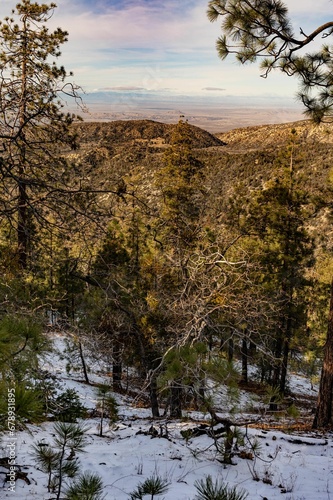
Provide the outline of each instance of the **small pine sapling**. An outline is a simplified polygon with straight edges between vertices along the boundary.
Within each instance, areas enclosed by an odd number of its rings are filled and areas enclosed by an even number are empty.
[[[97,405],[100,412],[99,437],[103,437],[103,426],[104,420],[106,417],[109,421],[109,424],[116,422],[118,418],[118,414],[117,403],[114,397],[111,393],[111,388],[107,385],[102,384],[98,386],[97,397]]]
[[[222,463],[227,464],[232,464],[233,450],[234,446],[237,441],[239,437],[238,431],[236,428],[232,429],[230,425],[226,427],[226,432],[223,444],[220,444],[218,448],[220,453],[221,453]]]
[[[266,400],[269,405],[269,410],[274,412],[278,410],[278,406],[283,402],[283,395],[279,389],[278,387],[270,386],[267,389]]]
[[[86,359],[82,342],[78,335],[72,334],[70,338],[65,340],[66,348],[61,357],[67,361],[66,366],[66,371],[69,376],[71,371],[78,372],[82,372],[86,383],[90,384],[89,376],[88,375],[89,369],[87,365]]]
[[[31,386],[27,381],[23,382],[15,383],[15,385],[10,384],[6,381],[0,380],[0,430],[7,428],[7,417],[8,405],[7,401],[9,390],[15,389],[15,424],[17,429],[26,429],[27,423],[31,422],[38,423],[42,422],[45,417],[41,391]]]
[[[150,500],[154,499],[155,495],[161,495],[167,492],[169,487],[169,482],[166,480],[155,474],[148,478],[143,482],[138,485],[136,490],[133,491],[130,495],[131,500],[142,500],[145,495],[150,495]]]
[[[34,386],[36,390],[40,391],[42,398],[44,411],[47,416],[51,411],[51,407],[54,400],[58,392],[61,388],[61,384],[57,379],[56,375],[53,374],[46,370],[38,368],[34,373]]]
[[[54,400],[50,406],[51,413],[55,416],[56,420],[67,422],[75,423],[78,418],[85,418],[87,411],[86,407],[80,402],[80,398],[78,393],[73,389],[66,389],[63,393],[59,394]]]
[[[195,488],[197,489],[197,493],[194,500],[245,500],[249,495],[244,491],[237,491],[236,487],[230,488],[225,484],[222,481],[216,480],[214,484],[211,476],[209,474],[205,479],[197,480],[194,484]]]
[[[32,447],[32,454],[42,471],[48,474],[48,491],[56,494],[56,500],[59,500],[62,492],[63,482],[65,478],[73,478],[79,472],[79,463],[75,453],[83,452],[86,442],[85,433],[87,429],[77,424],[62,422],[56,422],[54,426],[54,439],[52,445],[39,442]]]
[[[86,471],[77,478],[67,489],[65,493],[65,500],[103,500],[104,496],[102,496],[103,490],[103,483],[101,477],[97,474],[91,473]]]

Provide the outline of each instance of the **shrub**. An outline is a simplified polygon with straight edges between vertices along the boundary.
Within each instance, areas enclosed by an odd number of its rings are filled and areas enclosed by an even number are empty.
[[[99,475],[88,472],[85,472],[79,476],[68,488],[65,493],[65,500],[102,500],[103,484],[101,477]]]
[[[167,492],[169,486],[169,482],[159,476],[154,474],[154,475],[148,478],[143,482],[139,484],[136,490],[130,494],[131,496],[131,500],[142,500],[143,496],[150,495],[151,500],[153,500],[155,495],[160,495]]]
[[[73,389],[66,389],[65,391],[55,398],[53,402],[50,406],[50,412],[54,415],[57,420],[61,421],[74,423],[79,418],[84,418],[88,409],[80,402],[79,394]]]
[[[248,495],[246,492],[242,491],[237,492],[236,487],[230,488],[221,481],[216,480],[214,484],[212,478],[209,474],[205,479],[199,480],[195,482],[195,486],[198,492],[199,493],[195,496],[195,500],[245,500]]]
[[[85,433],[87,429],[77,424],[64,422],[56,422],[54,425],[54,437],[52,445],[43,442],[39,442],[32,447],[32,453],[38,465],[44,473],[48,474],[48,491],[56,493],[56,499],[60,500],[64,478],[73,478],[79,472],[79,463],[76,454],[83,451],[86,444],[86,440]]]

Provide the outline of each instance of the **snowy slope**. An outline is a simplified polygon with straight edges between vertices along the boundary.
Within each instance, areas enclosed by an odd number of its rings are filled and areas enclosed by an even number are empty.
[[[181,421],[173,421],[162,419],[155,421],[151,420],[149,409],[136,407],[128,397],[118,396],[120,420],[113,429],[108,429],[105,437],[98,437],[98,419],[92,418],[84,422],[89,426],[86,452],[79,455],[83,470],[97,473],[103,478],[105,498],[109,500],[126,500],[138,484],[154,474],[158,474],[170,483],[169,491],[158,498],[168,500],[193,500],[196,494],[195,481],[209,475],[222,479],[230,486],[235,486],[248,492],[248,499],[327,500],[333,497],[333,435],[320,435],[309,432],[293,434],[262,428],[241,429],[245,435],[245,444],[255,439],[260,444],[257,456],[248,460],[236,455],[233,460],[234,465],[225,466],[218,461],[218,455],[212,439],[206,435],[189,439],[186,443],[179,431],[196,426],[193,418],[204,420],[205,416],[198,413],[188,414],[188,418]],[[52,422],[39,425],[29,425],[30,432],[17,432],[16,450],[17,454],[16,463],[25,466],[24,471],[28,473],[30,485],[17,479],[15,492],[7,490],[7,485],[0,489],[0,498],[9,498],[13,500],[32,499],[49,499],[53,497],[46,490],[47,476],[36,468],[31,452],[31,443],[39,441],[52,442]],[[94,408],[96,404],[96,392],[93,386],[88,386],[67,376],[64,361],[56,360],[54,354],[49,360],[48,369],[53,371],[66,387],[75,388],[86,407]],[[303,391],[311,391],[309,382],[299,377],[293,380],[293,387]],[[168,430],[168,437],[153,437],[147,433],[152,424],[160,434],[160,427]],[[62,348],[62,336],[56,336],[57,346]],[[10,438],[6,435],[1,443],[4,449]],[[101,381],[103,377],[96,375],[95,380]]]

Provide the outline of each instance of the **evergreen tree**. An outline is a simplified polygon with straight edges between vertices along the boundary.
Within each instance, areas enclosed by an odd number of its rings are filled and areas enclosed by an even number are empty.
[[[33,454],[42,471],[48,474],[48,491],[56,493],[56,499],[59,500],[61,497],[65,478],[73,478],[79,473],[79,463],[76,454],[82,452],[86,444],[86,439],[85,435],[86,429],[77,424],[64,422],[56,422],[54,425],[54,440],[52,444],[38,443],[33,445]]]
[[[111,388],[107,385],[99,385],[97,389],[98,404],[98,408],[100,412],[99,437],[103,437],[103,422],[105,418],[109,418],[109,423],[112,423],[116,421],[118,417],[117,403],[114,397],[111,392]]]
[[[238,491],[237,488],[230,488],[222,481],[216,480],[214,483],[212,478],[209,474],[204,480],[198,480],[194,483],[197,490],[197,493],[194,500],[245,500],[249,495],[244,491]]]
[[[161,272],[158,278],[159,284],[157,294],[159,302],[164,305],[166,313],[166,329],[169,338],[165,339],[168,345],[182,341],[186,337],[188,325],[188,315],[183,307],[184,303],[180,299],[184,290],[190,282],[192,286],[192,293],[195,293],[196,284],[191,283],[189,265],[191,259],[197,248],[202,235],[202,225],[205,206],[204,165],[197,159],[193,153],[191,145],[192,140],[190,127],[188,123],[180,120],[175,128],[171,143],[164,156],[164,165],[157,175],[157,184],[160,189],[162,197],[160,211],[156,226],[157,256],[160,262]],[[170,384],[170,412],[173,417],[181,418],[182,384],[181,376],[177,377]],[[189,286],[188,293],[192,294]]]
[[[0,322],[0,427],[3,426],[7,412],[6,408],[8,391],[14,391],[15,397],[15,408],[16,422],[18,426],[25,426],[27,422],[38,422],[42,420],[44,414],[42,392],[36,387],[39,376],[39,367],[40,357],[50,350],[50,344],[42,332],[42,323],[35,318],[30,317],[26,314],[25,316],[17,316],[5,315]]]
[[[313,428],[328,427],[332,427],[333,423],[333,347],[333,282],[332,280],[331,288],[331,292],[326,342],[324,348],[323,364],[321,373],[320,386],[318,401],[315,417],[313,423]]]
[[[312,263],[313,255],[313,244],[306,228],[306,224],[311,214],[312,205],[308,195],[299,188],[295,164],[297,156],[296,138],[293,133],[288,151],[277,160],[277,168],[274,172],[274,178],[266,183],[262,189],[254,190],[250,196],[243,215],[234,203],[232,208],[234,215],[238,220],[240,230],[246,235],[250,235],[254,240],[261,268],[257,278],[275,303],[276,311],[273,352],[275,359],[272,381],[273,385],[284,393],[286,382],[289,352],[299,330],[306,332],[306,308],[307,304],[305,291],[310,284],[306,276],[306,271]],[[240,205],[244,205],[244,199],[239,199]]]
[[[121,389],[122,362],[126,357],[139,367],[140,374],[145,377],[155,368],[161,355],[156,348],[155,341],[158,330],[162,328],[162,319],[151,292],[154,286],[155,274],[152,263],[150,250],[147,244],[147,231],[139,236],[137,232],[133,234],[132,230],[140,231],[132,225],[132,216],[121,224],[117,222],[112,223],[91,267],[91,274],[85,279],[89,284],[89,289],[85,299],[88,303],[84,308],[84,315],[86,328],[94,328],[103,345],[103,352],[111,357],[113,366],[113,389]],[[159,416],[156,392],[156,381],[154,377],[150,384],[151,401],[153,416]]]
[[[225,59],[229,54],[234,54],[240,63],[255,62],[258,58],[262,59],[262,76],[267,77],[271,70],[278,68],[288,75],[298,78],[300,83],[299,98],[306,108],[306,112],[315,122],[319,123],[332,116],[333,101],[332,96],[332,66],[331,47],[327,42],[333,33],[333,22],[329,21],[317,27],[313,32],[307,36],[300,27],[300,36],[295,36],[286,5],[281,0],[270,0],[263,2],[259,0],[209,0],[208,17],[210,21],[216,21],[221,15],[223,19],[222,28],[224,34],[217,40],[217,49],[221,58]],[[314,427],[326,426],[333,421],[333,373],[330,361],[333,348],[333,281],[332,281],[330,309],[320,387],[317,412],[313,423]],[[325,43],[321,45],[320,49],[312,53],[302,51],[318,37],[325,39]]]
[[[106,498],[103,494],[103,484],[102,480],[99,475],[88,472],[84,472],[66,489],[65,494],[65,500],[103,500]]]
[[[170,414],[174,417],[181,417],[185,388],[194,391],[197,400],[204,399],[205,383],[204,362],[207,351],[202,348],[202,343],[213,348],[212,338],[220,334],[222,317],[230,310],[241,309],[241,300],[237,295],[237,283],[245,279],[246,264],[242,259],[238,262],[225,256],[232,245],[222,228],[214,226],[212,209],[207,202],[207,181],[205,173],[205,164],[196,156],[191,128],[188,123],[180,120],[176,128],[170,145],[165,154],[163,166],[157,174],[156,182],[161,194],[160,210],[154,228],[156,232],[155,243],[155,257],[160,266],[156,275],[155,298],[163,311],[164,325],[161,340],[164,354],[163,358],[164,364],[160,381],[167,378],[170,395],[169,402]]]
[[[161,495],[167,492],[169,488],[169,482],[156,474],[150,477],[149,477],[143,482],[138,485],[136,489],[130,495],[132,500],[143,500],[143,497],[149,495],[150,499],[154,500],[156,495]]]
[[[78,191],[72,179],[69,190],[69,179],[65,172],[66,161],[63,155],[64,147],[75,148],[76,140],[70,129],[74,116],[62,113],[61,94],[77,98],[77,88],[66,82],[68,75],[63,66],[58,67],[54,60],[60,56],[59,46],[67,41],[68,33],[59,28],[50,34],[45,25],[56,7],[53,3],[49,5],[33,3],[29,0],[23,0],[12,12],[12,17],[8,17],[0,25],[1,48],[0,53],[0,126],[1,149],[0,196],[2,204],[1,215],[2,220],[8,219],[16,230],[18,263],[21,268],[26,268],[33,249],[32,244],[37,225],[43,225],[50,220],[50,213],[59,214],[59,207],[63,202],[68,208],[70,193]],[[65,221],[58,216],[52,222],[60,224]],[[67,191],[67,199],[63,197]]]
[[[333,100],[332,93],[332,48],[329,42],[333,32],[333,21],[328,21],[319,26],[310,33],[306,35],[301,27],[298,34],[294,33],[293,23],[286,4],[280,0],[268,0],[264,2],[260,0],[210,0],[208,10],[208,17],[210,21],[223,20],[221,25],[223,34],[217,41],[216,45],[220,58],[224,59],[230,54],[234,54],[239,63],[255,63],[259,58],[263,77],[267,77],[272,70],[277,69],[299,80],[299,88],[298,97],[307,109],[307,114],[318,122],[332,115]],[[312,52],[308,51],[313,41],[320,38],[325,41]]]
[[[170,146],[165,153],[164,165],[158,174],[157,183],[161,190],[163,199],[157,228],[159,239],[163,248],[172,250],[173,260],[186,275],[186,263],[188,256],[196,246],[202,230],[202,216],[205,210],[206,194],[204,184],[204,165],[197,159],[192,150],[191,143],[192,143],[191,130],[189,124],[180,120],[175,128]]]

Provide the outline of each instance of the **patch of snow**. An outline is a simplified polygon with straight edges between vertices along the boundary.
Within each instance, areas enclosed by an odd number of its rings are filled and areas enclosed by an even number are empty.
[[[205,478],[209,474],[214,479],[221,479],[228,484],[247,491],[249,500],[263,499],[304,500],[327,500],[333,497],[333,440],[331,434],[305,433],[288,433],[277,430],[258,428],[242,428],[246,443],[257,443],[258,449],[256,454],[247,458],[233,457],[234,465],[224,465],[218,461],[219,455],[211,437],[204,435],[185,440],[180,432],[196,425],[192,420],[202,421],[206,416],[199,412],[187,412],[192,421],[178,421],[163,419],[152,420],[149,409],[132,406],[131,398],[116,394],[116,398],[119,405],[120,420],[108,429],[103,438],[98,436],[98,418],[85,420],[84,425],[88,426],[87,437],[88,442],[84,453],[79,454],[82,471],[95,472],[101,476],[107,500],[128,500],[132,491],[143,481],[154,474],[158,474],[170,483],[168,491],[158,498],[168,500],[192,500],[196,495],[195,481]],[[28,475],[30,485],[21,480],[16,481],[15,491],[8,491],[6,482],[0,489],[0,497],[13,500],[46,500],[55,496],[46,492],[47,476],[36,467],[31,452],[31,445],[37,441],[52,442],[53,422],[46,422],[41,425],[28,425],[29,431],[18,431],[16,435],[16,461]],[[63,387],[75,389],[86,407],[94,408],[96,404],[96,389],[79,381],[80,376],[69,377],[66,371],[66,362],[53,355],[45,363],[45,368],[56,374]],[[294,376],[289,381],[293,391],[302,394],[309,390],[309,384],[304,377]],[[167,428],[169,439],[145,434],[152,425],[159,431],[160,427]],[[241,399],[242,406],[254,401],[242,390]],[[63,348],[63,336],[57,335],[55,341],[59,353]],[[107,381],[107,377],[91,373],[93,382]],[[6,434],[2,439],[3,457],[10,439]],[[244,413],[241,418],[253,416]]]

